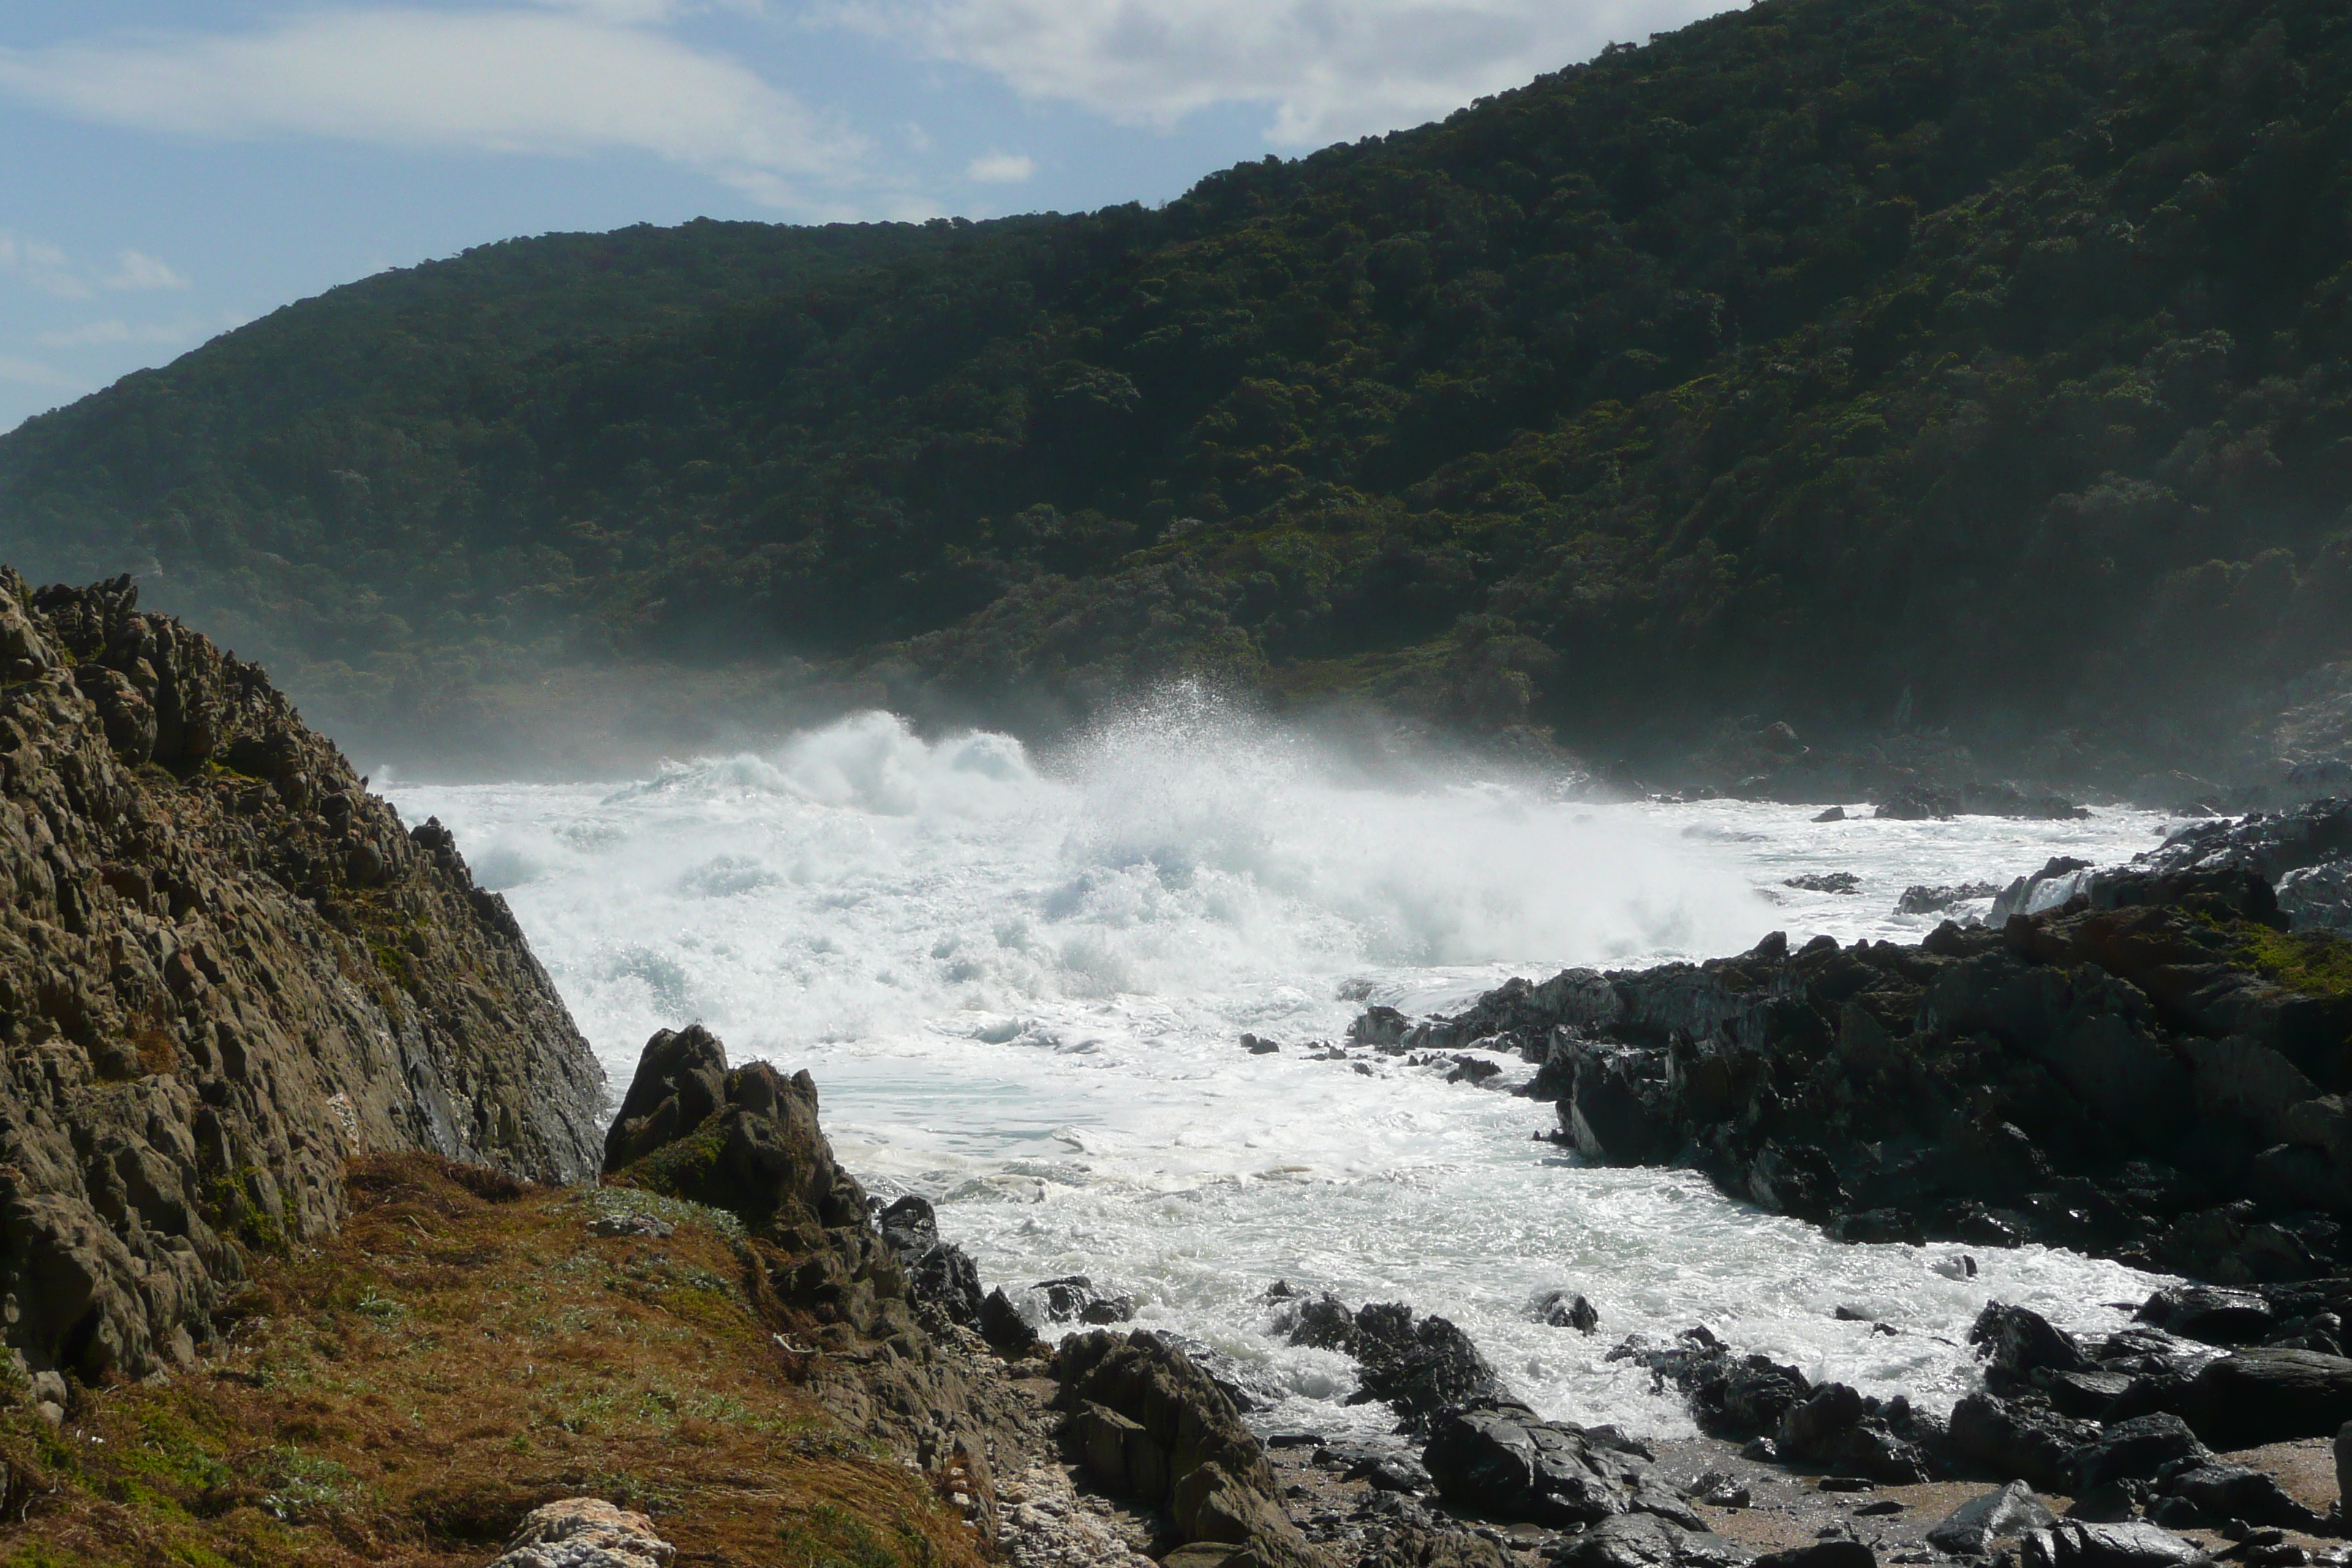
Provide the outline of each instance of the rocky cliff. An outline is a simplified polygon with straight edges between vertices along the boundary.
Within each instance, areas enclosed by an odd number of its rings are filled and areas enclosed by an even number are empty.
[[[594,1176],[603,1076],[500,897],[476,888],[450,835],[435,821],[409,829],[254,667],[168,618],[141,615],[128,578],[87,589],[32,588],[0,567],[0,879],[10,890],[0,929],[0,1332],[38,1384],[64,1394],[58,1373],[141,1375],[185,1358],[251,1252],[279,1250],[333,1227],[344,1211],[343,1163],[361,1152],[429,1151],[550,1182]]]

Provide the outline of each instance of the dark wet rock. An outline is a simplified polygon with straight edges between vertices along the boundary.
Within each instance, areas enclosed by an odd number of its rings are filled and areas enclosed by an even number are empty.
[[[1519,1560],[1496,1543],[1461,1527],[1450,1527],[1433,1521],[1412,1521],[1391,1527],[1359,1561],[1356,1568],[1519,1568]]]
[[[1952,1556],[1985,1556],[1996,1541],[2011,1539],[2031,1530],[2048,1529],[2057,1521],[2028,1484],[2019,1481],[1969,1500],[1926,1533],[1928,1544]]]
[[[2304,1350],[2254,1348],[2211,1361],[2195,1375],[2180,1403],[2189,1425],[2213,1447],[2225,1451],[2295,1439],[2335,1436],[2352,1416],[2352,1360]]]
[[[1986,1359],[1985,1376],[1988,1389],[2007,1395],[2033,1386],[2036,1373],[2088,1373],[2095,1370],[2095,1364],[2073,1338],[2031,1310],[1993,1301],[1985,1306],[1969,1330],[1969,1342]]]
[[[1876,1568],[1877,1558],[1872,1548],[1859,1541],[1847,1539],[1829,1539],[1759,1556],[1753,1561],[1760,1568]]]
[[[1596,1332],[1600,1323],[1600,1315],[1596,1307],[1582,1294],[1566,1289],[1555,1289],[1540,1293],[1530,1307],[1538,1320],[1555,1327],[1571,1328],[1587,1334]]]
[[[1539,1065],[1530,1093],[1557,1101],[1561,1141],[1595,1163],[1695,1165],[1727,1194],[1858,1240],[2060,1246],[2227,1285],[2268,1286],[2343,1273],[2352,1190],[2352,997],[2290,988],[2249,959],[2279,921],[2244,868],[2280,863],[2273,847],[2170,844],[2129,866],[2100,870],[2056,860],[2002,898],[2012,912],[1994,927],[1940,926],[1918,944],[1790,942],[1780,932],[1736,957],[1611,973],[1571,969],[1541,983],[1507,982],[1457,1016],[1408,1026],[1427,1048],[1509,1040]],[[2344,1349],[2344,1312],[2301,1311],[2295,1345],[2326,1353]],[[2069,1407],[2088,1408],[2092,1391],[2075,1387]]]
[[[1637,1479],[1628,1507],[1630,1511],[1653,1514],[1693,1531],[1706,1531],[1706,1522],[1684,1498],[1644,1477]]]
[[[1385,1051],[1400,1048],[1412,1026],[1412,1021],[1395,1008],[1377,1005],[1361,1015],[1349,1026],[1347,1037],[1352,1044]]]
[[[950,1321],[975,1331],[981,1331],[984,1295],[976,1262],[957,1244],[943,1242],[938,1234],[935,1213],[929,1201],[916,1194],[907,1194],[885,1208],[877,1218],[884,1237],[897,1253],[913,1300],[939,1310]]]
[[[1861,879],[1857,874],[1847,872],[1804,874],[1784,879],[1783,885],[1793,889],[1824,893],[1852,895],[1859,892]]]
[[[1769,1442],[1778,1453],[1778,1435],[1789,1412],[1810,1398],[1814,1389],[1800,1370],[1759,1355],[1737,1356],[1704,1328],[1694,1328],[1664,1346],[1633,1335],[1609,1352],[1608,1361],[1632,1361],[1652,1371],[1654,1386],[1662,1389],[1670,1382],[1687,1400],[1695,1420],[1708,1435],[1730,1440],[1758,1438]]]
[[[1286,1308],[1275,1326],[1291,1343],[1339,1351],[1353,1356],[1360,1365],[1360,1383],[1348,1403],[1384,1402],[1396,1411],[1405,1431],[1423,1432],[1431,1419],[1450,1406],[1502,1397],[1503,1391],[1493,1369],[1466,1335],[1448,1320],[1436,1316],[1418,1317],[1402,1303],[1369,1303],[1352,1314],[1337,1299],[1327,1295]]]
[[[436,821],[410,830],[255,666],[235,658],[171,617],[140,611],[131,580],[36,590],[0,568],[0,874],[10,892],[0,910],[0,1274],[6,1347],[35,1374],[142,1378],[188,1362],[255,1251],[294,1248],[333,1229],[345,1215],[345,1162],[361,1153],[429,1152],[535,1181],[580,1181],[594,1174],[604,1077],[501,898],[476,886],[453,837]]]
[[[1365,1455],[1348,1465],[1342,1471],[1342,1480],[1363,1479],[1377,1490],[1412,1495],[1423,1494],[1433,1489],[1435,1482],[1428,1470],[1411,1455],[1393,1451]]]
[[[1164,1510],[1184,1542],[1226,1542],[1269,1568],[1328,1568],[1329,1558],[1307,1542],[1279,1507],[1272,1469],[1230,1400],[1180,1349],[1148,1331],[1118,1335],[1099,1330],[1070,1337],[1055,1351],[1052,1364],[1060,1405],[1071,1414],[1066,1432],[1076,1458],[1105,1489]]]
[[[1448,1504],[1504,1520],[1524,1521],[1562,1529],[1580,1528],[1626,1511],[1632,1498],[1624,1467],[1609,1448],[1591,1442],[1580,1428],[1541,1420],[1527,1408],[1502,1401],[1449,1409],[1433,1421],[1421,1460]]]
[[[1465,1055],[1456,1055],[1451,1058],[1453,1065],[1446,1077],[1447,1083],[1468,1082],[1474,1084],[1484,1083],[1498,1076],[1502,1070],[1501,1067],[1490,1059]]]
[[[2061,1415],[2094,1420],[2105,1418],[2130,1391],[2134,1379],[2125,1373],[2102,1371],[2070,1371],[2053,1373],[2043,1370],[2033,1374],[2032,1384]]]
[[[1038,1342],[1034,1330],[1000,1286],[990,1290],[982,1301],[979,1331],[990,1345],[1009,1355],[1024,1354]]]
[[[1915,1414],[1902,1397],[1885,1402],[1864,1395],[1846,1384],[1822,1384],[1785,1413],[1776,1442],[1785,1459],[1827,1465],[1836,1473],[1894,1485],[1928,1480],[1934,1468],[1929,1447],[1941,1447],[1945,1434]]]
[[[2019,1561],[2022,1568],[2189,1568],[2210,1561],[2203,1550],[2149,1521],[2131,1521],[2104,1524],[2065,1519],[2048,1530],[2028,1531],[2020,1538]]]
[[[1926,785],[1915,785],[1898,790],[1876,806],[1873,814],[1875,818],[1906,821],[1949,818],[1959,814],[1962,804],[1958,792]]]
[[[1964,1474],[2022,1479],[2039,1490],[2063,1492],[2071,1489],[2066,1464],[2074,1452],[2097,1439],[2101,1429],[2093,1423],[2063,1416],[2040,1399],[2027,1395],[2012,1401],[1979,1392],[1963,1397],[1954,1407],[1948,1426],[1950,1460]]]
[[[1275,1054],[1279,1052],[1281,1047],[1276,1041],[1261,1037],[1254,1034],[1244,1033],[1240,1037],[1240,1043],[1244,1049],[1254,1055]]]
[[[1555,1568],[1736,1568],[1753,1560],[1745,1549],[1711,1533],[1692,1532],[1652,1514],[1625,1514],[1607,1519],[1576,1537],[1552,1559]]]
[[[2278,1319],[2273,1305],[2257,1291],[2223,1289],[2194,1284],[2160,1289],[2137,1310],[2136,1320],[2183,1336],[2222,1346],[2260,1342]]]
[[[1895,910],[1898,914],[1919,915],[1945,910],[1958,903],[1993,897],[2000,889],[1991,884],[1971,882],[1954,885],[1910,885],[1898,898]]]
[[[1847,814],[1842,806],[1832,805],[1811,819],[1816,823],[1833,823],[1847,821]]]
[[[2092,1522],[2120,1522],[2137,1517],[2147,1488],[2146,1483],[2116,1479],[2091,1489],[2072,1502],[2065,1511],[2066,1517]]]
[[[2326,1528],[2326,1519],[2294,1500],[2268,1474],[2245,1467],[2208,1463],[2170,1475],[2162,1484],[2166,1494],[2187,1500],[2206,1518],[2216,1521],[2238,1520],[2258,1526],[2272,1526],[2315,1532]]]
[[[1402,1304],[1372,1304],[1359,1311],[1356,1354],[1363,1368],[1359,1388],[1349,1395],[1349,1403],[1384,1402],[1396,1411],[1406,1430],[1420,1431],[1441,1410],[1472,1400],[1495,1396],[1501,1389],[1493,1369],[1465,1333],[1446,1319],[1433,1315],[1417,1319]]]
[[[1077,1321],[1102,1326],[1131,1320],[1135,1303],[1131,1295],[1099,1291],[1088,1276],[1077,1275],[1040,1281],[1033,1288],[1047,1322],[1057,1323]]]
[[[2211,1463],[2212,1455],[2185,1421],[2169,1413],[2156,1413],[2110,1424],[2093,1440],[2071,1453],[2065,1463],[2066,1489],[2078,1495],[2114,1480],[2150,1480],[2181,1465],[2199,1466]]]

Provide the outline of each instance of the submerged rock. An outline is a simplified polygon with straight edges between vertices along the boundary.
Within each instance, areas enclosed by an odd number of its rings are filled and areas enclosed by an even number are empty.
[[[1285,1307],[1274,1328],[1292,1343],[1340,1351],[1356,1358],[1361,1368],[1358,1388],[1348,1397],[1350,1404],[1381,1401],[1396,1411],[1405,1430],[1419,1432],[1441,1411],[1475,1401],[1502,1398],[1504,1393],[1492,1367],[1462,1330],[1442,1316],[1418,1317],[1402,1303],[1371,1303],[1352,1313],[1336,1299],[1327,1294]]]
[[[1076,1321],[1101,1326],[1129,1321],[1134,1316],[1134,1298],[1128,1294],[1100,1292],[1088,1276],[1076,1275],[1039,1282],[1033,1287],[1048,1322]]]
[[[1536,1319],[1551,1326],[1571,1328],[1587,1334],[1597,1331],[1601,1321],[1598,1309],[1583,1294],[1566,1289],[1555,1289],[1541,1293],[1531,1302],[1531,1310]]]

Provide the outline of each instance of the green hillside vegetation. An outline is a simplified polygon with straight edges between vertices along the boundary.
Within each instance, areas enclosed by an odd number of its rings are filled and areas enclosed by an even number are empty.
[[[196,616],[323,704],[366,719],[533,664],[612,659],[839,661],[909,700],[1004,705],[1047,722],[1172,672],[1202,669],[1295,699],[1359,692],[1474,729],[1548,723],[1574,742],[1753,710],[1828,726],[1882,723],[1908,687],[1920,719],[2013,731],[2073,723],[2161,733],[2226,717],[2234,694],[2344,656],[2352,642],[2352,13],[2325,0],[1765,0],[1392,136],[1216,173],[1169,206],[995,223],[801,229],[715,223],[509,242],[297,305],[0,439],[0,552],[42,575],[163,566],[148,599]]]

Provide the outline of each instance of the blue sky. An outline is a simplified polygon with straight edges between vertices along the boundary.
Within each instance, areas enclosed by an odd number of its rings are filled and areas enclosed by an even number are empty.
[[[1214,167],[1419,123],[1488,92],[1720,8],[1722,0],[418,0],[404,4],[18,0],[0,9],[0,430],[331,285],[516,235],[721,217],[803,222],[1089,208],[1127,199],[1164,202]]]

